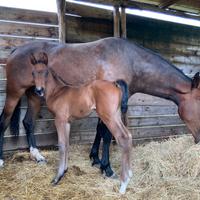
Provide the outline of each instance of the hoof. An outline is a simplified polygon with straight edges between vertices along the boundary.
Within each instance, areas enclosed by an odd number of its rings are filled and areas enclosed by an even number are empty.
[[[52,186],[56,186],[59,182],[61,180],[62,176],[61,177],[57,177],[52,180],[51,182]]]
[[[57,185],[59,181],[57,179],[53,179],[51,182],[52,186],[56,186]]]
[[[104,174],[103,172],[103,177],[107,179],[107,178],[111,179],[116,180],[119,178],[117,174],[115,173],[114,173],[110,176],[106,176],[105,172]]]
[[[52,186],[56,186],[60,181],[65,174],[66,172],[67,174],[68,169],[69,168],[65,169],[62,175],[57,175],[51,182]]]
[[[100,169],[100,163],[94,163],[94,161],[91,165],[94,167],[95,167],[99,169]]]
[[[102,174],[104,174],[106,177],[113,178],[111,177],[116,175],[112,169],[110,165],[111,164],[109,164],[105,166],[101,164],[101,167],[100,167]]]
[[[1,158],[0,160],[0,168],[3,168],[4,166],[4,162]]]
[[[92,162],[91,165],[99,169],[100,169],[101,162],[100,161],[98,157],[99,156],[94,156],[90,154],[90,156],[89,157]]]
[[[130,178],[127,178],[127,180],[123,182],[122,180],[120,188],[119,193],[123,195],[124,194],[126,193],[126,189],[130,180]]]
[[[129,170],[128,172],[129,178],[132,178],[133,174],[132,170]]]
[[[118,179],[119,178],[117,174],[116,173],[112,173],[114,174],[108,178],[114,179]]]
[[[37,160],[37,162],[39,165],[43,165],[47,164],[47,162],[44,158],[44,160]]]
[[[41,155],[38,149],[36,148],[31,147],[30,150],[32,160],[33,159],[37,161],[37,163],[43,162],[47,162],[46,161],[45,157]]]

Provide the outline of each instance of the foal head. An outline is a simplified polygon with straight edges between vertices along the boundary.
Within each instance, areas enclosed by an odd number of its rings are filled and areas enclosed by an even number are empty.
[[[39,96],[44,96],[45,90],[45,85],[48,74],[48,58],[46,53],[45,52],[41,52],[38,54],[34,54],[36,55],[31,54],[30,57],[31,64],[33,65],[32,71],[32,75],[34,80],[35,88],[35,93]]]

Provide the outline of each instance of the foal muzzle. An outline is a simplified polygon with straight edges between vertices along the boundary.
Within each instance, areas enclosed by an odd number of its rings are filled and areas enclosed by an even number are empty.
[[[45,93],[44,87],[43,89],[42,87],[40,88],[35,87],[35,92],[38,96],[43,97]]]

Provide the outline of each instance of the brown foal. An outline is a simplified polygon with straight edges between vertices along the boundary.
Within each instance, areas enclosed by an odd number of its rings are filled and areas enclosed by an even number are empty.
[[[73,87],[64,82],[55,72],[53,69],[48,67],[48,58],[46,52],[41,52],[30,56],[30,60],[33,66],[32,74],[34,79],[35,88],[40,92],[39,96],[44,96],[49,110],[55,115],[55,125],[57,130],[58,136],[59,154],[60,158],[58,170],[56,177],[52,181],[53,184],[57,184],[64,174],[68,167],[68,153],[69,143],[70,125],[71,121],[88,116],[95,108],[98,115],[111,132],[122,149],[122,167],[120,180],[121,182],[120,193],[124,193],[132,175],[132,172],[130,166],[130,152],[132,145],[132,136],[122,122],[120,108],[122,97],[122,92],[120,88],[116,83],[100,80],[95,80],[88,84],[77,87]]]

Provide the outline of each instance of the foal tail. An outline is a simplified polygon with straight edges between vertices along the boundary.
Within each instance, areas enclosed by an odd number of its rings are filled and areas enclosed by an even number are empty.
[[[128,104],[129,92],[127,83],[123,80],[117,80],[116,82],[119,86],[122,92],[121,106],[122,120],[125,125],[126,127],[127,125],[127,118],[126,114],[128,109]]]
[[[18,135],[19,137],[19,129],[20,113],[21,113],[20,110],[21,100],[19,100],[18,104],[16,105],[18,106],[16,106],[10,121],[10,130],[11,134],[17,137]]]

